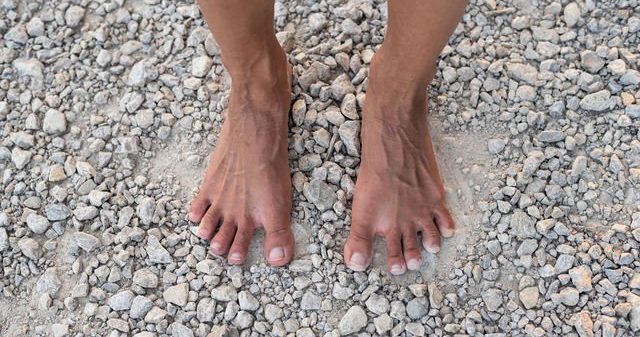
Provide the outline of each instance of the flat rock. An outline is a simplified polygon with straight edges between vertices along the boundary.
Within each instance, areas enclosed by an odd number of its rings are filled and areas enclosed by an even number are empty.
[[[186,305],[188,301],[189,287],[189,283],[180,283],[182,284],[175,285],[170,287],[163,292],[163,297],[166,302],[178,305],[178,306],[182,306]]]
[[[343,336],[355,333],[361,331],[367,324],[368,319],[365,312],[363,308],[357,305],[350,307],[344,315],[340,320],[338,327],[341,335]]]
[[[591,94],[586,95],[580,102],[580,107],[585,110],[589,111],[598,112],[603,112],[609,110],[611,105],[610,99],[611,95],[609,91],[605,89]]]

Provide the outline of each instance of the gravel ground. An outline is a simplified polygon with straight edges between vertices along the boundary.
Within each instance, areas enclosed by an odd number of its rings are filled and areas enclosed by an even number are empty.
[[[432,128],[450,205],[461,231],[437,256],[425,253],[424,270],[393,278],[384,269],[384,249],[378,249],[373,268],[357,274],[345,268],[341,255],[350,220],[349,207],[358,165],[357,132],[370,58],[382,41],[387,11],[383,1],[289,1],[276,3],[277,36],[289,53],[294,72],[290,151],[294,190],[293,224],[297,242],[296,260],[285,268],[269,268],[261,256],[261,238],[256,238],[250,261],[241,269],[209,254],[185,215],[222,123],[230,84],[221,64],[219,52],[195,4],[163,0],[37,1],[3,0],[0,5],[0,256],[0,335],[5,336],[295,336],[385,335],[402,336],[637,336],[640,332],[640,1],[473,0],[442,56],[431,96]]]

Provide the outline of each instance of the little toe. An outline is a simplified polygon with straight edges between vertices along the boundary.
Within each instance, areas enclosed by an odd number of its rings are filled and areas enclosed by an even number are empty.
[[[343,251],[346,266],[355,271],[362,271],[366,270],[370,263],[371,259],[371,255],[373,235],[367,227],[362,225],[356,225],[352,223],[351,229]]]
[[[387,262],[390,273],[394,275],[400,275],[406,273],[406,265],[404,256],[402,251],[401,234],[394,232],[387,232],[385,236],[387,251]]]
[[[285,265],[293,258],[294,244],[293,236],[291,232],[290,224],[287,222],[283,222],[277,224],[265,225],[265,234],[264,253],[268,262],[273,266],[281,266]]]
[[[211,204],[209,200],[204,193],[199,193],[192,201],[189,211],[188,217],[191,222],[199,223],[204,216],[208,209]]]
[[[221,220],[221,215],[219,211],[213,207],[209,207],[208,211],[204,215],[201,219],[198,229],[198,233],[199,237],[205,240],[210,240],[213,236]]]
[[[418,243],[418,236],[416,230],[407,231],[403,234],[402,241],[405,261],[408,270],[418,270],[422,263],[421,249]]]
[[[454,237],[456,229],[455,223],[452,217],[446,207],[445,208],[434,210],[433,215],[434,213],[434,218],[438,228],[443,237],[447,238]]]
[[[229,221],[225,221],[220,228],[211,241],[210,246],[213,253],[220,256],[226,254],[229,248],[233,241],[235,234],[236,230],[236,226],[233,222]]]
[[[253,235],[254,230],[253,226],[247,224],[245,225],[238,225],[233,242],[230,249],[229,248],[228,261],[232,264],[241,264],[245,261],[248,251]]]
[[[440,251],[441,245],[440,233],[435,225],[432,220],[426,220],[422,226],[422,242],[424,249],[428,252],[435,254]]]

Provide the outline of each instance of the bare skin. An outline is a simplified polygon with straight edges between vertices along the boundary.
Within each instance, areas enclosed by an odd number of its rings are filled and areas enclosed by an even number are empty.
[[[428,129],[427,116],[427,87],[433,78],[437,59],[463,12],[466,2],[459,0],[453,1],[389,0],[389,21],[385,41],[372,62],[363,115],[361,139],[362,147],[362,159],[355,188],[350,235],[344,247],[345,264],[353,270],[362,271],[368,267],[372,258],[371,248],[374,236],[381,236],[386,240],[388,270],[395,275],[419,269],[422,263],[421,246],[430,253],[438,253],[441,246],[441,237],[452,237],[455,232],[455,224],[446,206],[444,189],[439,173]]]
[[[420,267],[420,232],[424,248],[434,253],[440,250],[440,236],[453,236],[455,226],[444,201],[444,190],[439,175],[426,120],[427,86],[433,77],[437,58],[458,21],[466,3],[462,0],[389,0],[389,22],[384,44],[372,63],[362,125],[362,158],[353,206],[351,230],[344,251],[346,265],[355,270],[365,270],[370,263],[372,240],[375,235],[382,235],[387,243],[389,271],[394,275]],[[262,226],[266,231],[265,256],[272,265],[279,266],[288,263],[293,255],[293,240],[290,229],[291,188],[287,160],[287,116],[290,87],[285,55],[277,44],[273,27],[273,1],[227,0],[200,0],[200,6],[221,49],[223,61],[232,78],[232,87],[227,119],[198,196],[194,199],[190,211],[191,220],[200,223],[201,237],[211,240],[211,250],[218,255],[227,254],[229,262],[239,264],[245,260],[254,228]]]
[[[294,241],[290,228],[291,184],[288,162],[288,116],[291,87],[289,69],[285,53],[278,44],[273,31],[273,3],[240,1],[208,0],[200,4],[221,48],[223,61],[232,78],[232,85],[226,119],[198,194],[192,203],[189,213],[190,220],[199,223],[199,234],[203,239],[210,240],[210,249],[214,254],[227,256],[228,262],[239,265],[245,261],[254,230],[262,226],[265,231],[264,253],[270,265],[281,266],[292,260]]]

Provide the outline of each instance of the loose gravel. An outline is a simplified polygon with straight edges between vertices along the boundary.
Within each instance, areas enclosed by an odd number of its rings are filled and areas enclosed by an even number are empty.
[[[52,2],[5,0],[0,4],[0,257],[0,336],[218,337],[223,336],[376,336],[637,336],[640,329],[640,1],[473,0],[440,59],[430,99],[433,135],[459,234],[437,256],[426,253],[423,271],[392,278],[384,269],[384,255],[379,248],[372,268],[363,273],[346,270],[341,255],[350,220],[350,206],[359,159],[360,119],[370,60],[383,39],[387,10],[384,1],[359,0],[285,1],[276,3],[277,36],[291,58],[294,78],[289,150],[295,196],[292,215],[297,243],[296,260],[285,268],[270,268],[261,257],[261,238],[256,238],[248,264],[240,268],[208,253],[206,243],[197,238],[194,225],[186,220],[186,210],[223,122],[230,82],[222,67],[219,50],[194,2],[161,0]]]

